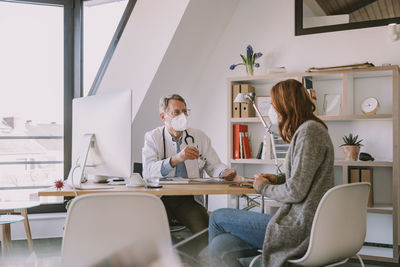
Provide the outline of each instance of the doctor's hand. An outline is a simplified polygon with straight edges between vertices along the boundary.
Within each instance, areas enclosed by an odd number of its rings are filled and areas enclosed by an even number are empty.
[[[235,169],[226,169],[220,176],[220,178],[224,178],[224,180],[231,181],[237,176],[237,173]]]
[[[253,183],[253,187],[258,191],[259,187],[262,183],[266,182],[270,184],[274,184],[276,180],[276,176],[272,174],[260,173],[262,174],[258,174],[254,175],[254,179],[255,179]]]
[[[199,158],[200,154],[199,155],[199,151],[196,147],[192,146],[187,146],[180,152],[171,158],[171,162],[170,162],[172,167],[175,167],[175,165],[181,162],[183,162],[187,160],[193,160]]]

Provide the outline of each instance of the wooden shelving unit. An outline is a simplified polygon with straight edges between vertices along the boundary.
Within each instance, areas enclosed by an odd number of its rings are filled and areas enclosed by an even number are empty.
[[[228,154],[227,163],[236,168],[245,176],[251,176],[264,168],[271,168],[274,163],[272,158],[262,159],[232,159],[233,151],[232,129],[233,124],[249,124],[249,133],[252,144],[252,154],[254,158],[264,132],[261,122],[257,117],[247,118],[232,118],[232,84],[250,84],[255,87],[256,96],[269,96],[269,91],[276,82],[288,79],[295,79],[302,81],[304,76],[312,80],[314,88],[317,94],[317,102],[320,118],[327,123],[335,149],[335,178],[342,183],[349,183],[349,168],[372,168],[374,172],[374,186],[381,190],[375,190],[383,196],[377,196],[378,202],[368,209],[368,215],[373,216],[375,220],[390,220],[391,229],[385,229],[367,221],[368,228],[366,240],[367,244],[380,244],[375,246],[364,246],[360,252],[364,259],[399,263],[399,206],[400,176],[399,172],[400,154],[400,136],[399,121],[400,117],[399,66],[386,66],[363,69],[353,69],[336,71],[270,74],[263,76],[228,78],[228,100],[227,140]],[[341,137],[350,132],[359,134],[364,141],[366,151],[375,157],[375,161],[345,161],[340,147]],[[322,114],[322,102],[324,95],[331,93],[341,94],[341,113],[336,116],[327,116]],[[376,115],[363,115],[360,109],[360,104],[363,99],[372,96],[377,97],[381,105]],[[387,236],[387,242],[374,242],[373,235]],[[272,200],[267,200],[266,205],[277,206]],[[382,183],[386,183],[384,189],[390,188],[390,192],[381,189]],[[279,160],[279,164],[283,165],[285,160]],[[369,236],[369,232],[375,234]],[[268,117],[264,117],[267,122]]]

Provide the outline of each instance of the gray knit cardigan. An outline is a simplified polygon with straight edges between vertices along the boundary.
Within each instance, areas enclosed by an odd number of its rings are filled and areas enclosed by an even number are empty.
[[[273,199],[282,203],[280,208],[270,221],[267,227],[263,247],[263,266],[288,266],[287,260],[291,258],[299,258],[304,255],[308,247],[312,223],[316,209],[321,199],[327,190],[333,187],[334,181],[334,149],[329,135],[326,129],[321,123],[311,120],[305,122],[296,130],[289,147],[285,174],[279,175],[275,184],[262,183],[258,189],[260,194],[269,198]]]

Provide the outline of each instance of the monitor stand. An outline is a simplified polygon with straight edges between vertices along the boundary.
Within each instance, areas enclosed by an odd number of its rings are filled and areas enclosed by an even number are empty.
[[[74,162],[71,162],[71,168],[68,177],[68,183],[72,185],[73,189],[74,188],[81,185],[80,184],[86,180],[84,173],[84,170],[86,166],[86,162],[88,155],[89,150],[92,142],[94,142],[94,134],[84,134],[84,135],[81,140],[82,140],[79,147],[79,151]]]

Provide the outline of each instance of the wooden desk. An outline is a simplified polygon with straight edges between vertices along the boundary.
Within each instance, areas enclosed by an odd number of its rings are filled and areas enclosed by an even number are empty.
[[[200,195],[223,194],[235,195],[250,194],[257,194],[256,189],[250,188],[231,187],[227,184],[183,184],[179,185],[163,185],[163,188],[157,189],[147,189],[143,187],[127,187],[124,185],[116,185],[111,189],[107,188],[103,190],[102,189],[92,190],[81,190],[77,189],[76,191],[78,195],[90,194],[97,193],[111,193],[122,192],[127,193],[134,192],[147,193],[160,196],[169,195]],[[38,196],[55,196],[74,197],[75,195],[73,190],[69,187],[65,188],[58,192],[55,187],[52,187],[38,192]]]

